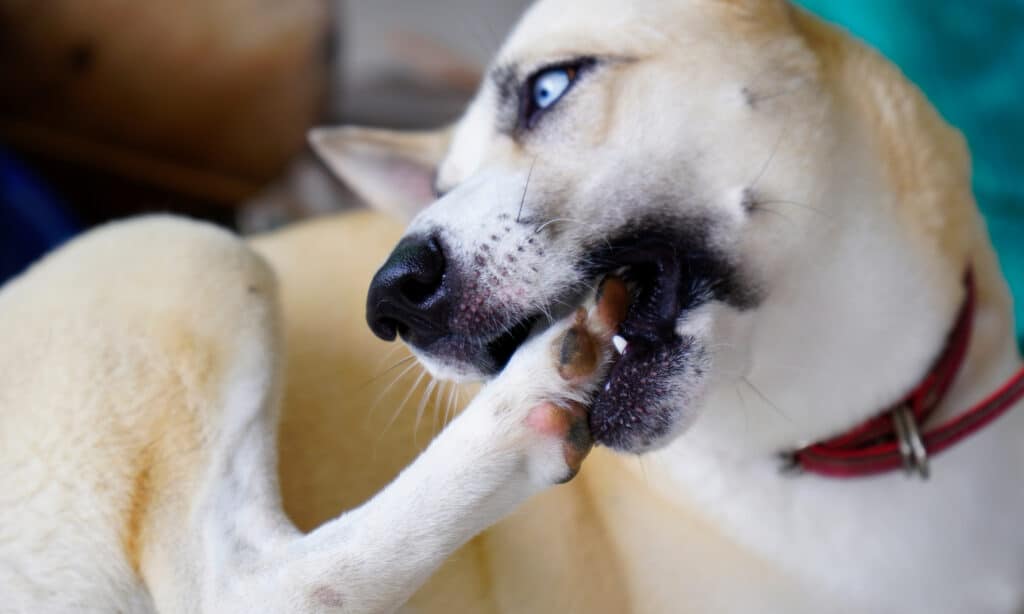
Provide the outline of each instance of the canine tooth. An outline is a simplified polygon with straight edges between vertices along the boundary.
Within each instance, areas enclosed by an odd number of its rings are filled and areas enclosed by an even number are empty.
[[[628,341],[619,335],[615,335],[612,339],[613,345],[620,355],[625,353],[628,346]]]

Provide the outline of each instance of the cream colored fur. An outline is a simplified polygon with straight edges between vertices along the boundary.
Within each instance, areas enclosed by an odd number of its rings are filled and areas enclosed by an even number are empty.
[[[388,390],[383,370],[402,359],[365,331],[363,289],[402,229],[369,213],[326,220],[244,244],[216,231],[168,220],[142,221],[106,230],[70,246],[0,292],[0,585],[7,587],[0,611],[385,611],[406,600],[406,612],[973,612],[1018,612],[1024,604],[1024,492],[1015,486],[1024,461],[1024,415],[1018,410],[934,461],[932,481],[916,482],[898,474],[850,483],[779,475],[773,454],[854,425],[906,392],[936,355],[962,298],[961,278],[968,265],[976,272],[980,303],[967,365],[939,414],[949,416],[988,393],[1021,364],[1013,340],[1008,294],[971,196],[964,143],[889,64],[838,32],[769,0],[592,1],[544,0],[524,19],[498,60],[535,65],[568,53],[606,54],[624,61],[574,92],[557,128],[518,144],[496,134],[487,86],[454,131],[418,136],[408,157],[401,136],[353,130],[319,133],[315,140],[335,169],[384,209],[414,213],[436,162],[445,198],[419,215],[413,227],[489,218],[484,208],[517,201],[532,161],[542,157],[531,192],[553,199],[559,185],[575,185],[586,198],[561,200],[561,215],[602,229],[640,210],[645,195],[685,165],[701,208],[733,218],[722,237],[765,284],[769,298],[749,314],[716,305],[679,327],[708,338],[714,370],[684,434],[640,459],[597,450],[570,484],[542,492],[509,517],[473,538],[426,579],[447,552],[554,479],[534,479],[494,507],[471,492],[519,482],[523,475],[487,465],[502,442],[524,441],[541,474],[560,467],[549,439],[508,437],[520,427],[485,409],[511,401],[524,412],[536,401],[573,392],[514,381],[524,373],[551,382],[539,343],[529,344],[398,483],[346,525],[335,518],[379,492],[425,446],[434,426],[401,406],[411,378]],[[282,398],[278,452],[284,509],[301,531],[324,527],[304,539],[278,512],[274,459],[273,425],[278,395]],[[765,205],[760,218],[741,216],[745,190],[753,188]],[[593,205],[613,181],[640,198]],[[396,159],[409,191],[390,184]],[[340,570],[329,561],[359,561]],[[405,530],[416,539],[392,541]]]
[[[537,492],[572,475],[586,450],[569,433],[581,416],[557,407],[585,401],[594,376],[565,381],[556,370],[558,326],[520,350],[498,383],[484,387],[471,403],[417,459],[374,498],[303,535],[284,514],[275,473],[283,351],[277,284],[266,260],[234,236],[204,225],[170,218],[152,218],[122,223],[92,232],[50,256],[0,292],[2,454],[0,532],[0,612],[384,612],[396,610],[457,547]],[[288,416],[303,421],[300,443],[286,439],[283,450],[313,450],[309,433],[322,433],[327,425],[311,412]],[[334,450],[350,441],[380,441],[340,427],[323,443]],[[335,377],[344,364],[320,363],[323,383]],[[341,415],[358,425],[372,404]],[[357,396],[374,378],[344,382]],[[334,483],[342,497],[357,495],[360,489]],[[360,358],[352,336],[344,344],[351,357]],[[318,339],[330,334],[332,323],[319,322]],[[356,233],[381,225],[370,219]],[[344,401],[330,410],[344,413]]]

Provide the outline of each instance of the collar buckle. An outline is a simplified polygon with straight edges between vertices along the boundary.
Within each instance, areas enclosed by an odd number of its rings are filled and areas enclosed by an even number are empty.
[[[779,474],[789,477],[795,477],[803,474],[804,470],[799,458],[799,453],[796,451],[791,451],[787,452],[782,452],[778,454],[779,464]]]
[[[903,404],[892,411],[891,415],[897,438],[899,452],[903,462],[904,471],[909,475],[917,474],[922,480],[926,480],[930,477],[929,456],[921,435],[917,420],[909,405]]]

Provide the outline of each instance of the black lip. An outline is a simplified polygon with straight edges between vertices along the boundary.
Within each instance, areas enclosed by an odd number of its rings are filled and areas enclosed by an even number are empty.
[[[626,320],[620,325],[619,333],[637,348],[646,347],[653,351],[660,348],[685,347],[676,332],[677,321],[683,314],[714,299],[740,310],[755,308],[760,303],[761,293],[742,273],[734,260],[711,243],[714,225],[711,221],[696,219],[636,220],[614,234],[583,248],[584,257],[576,266],[580,283],[549,301],[556,318],[563,314],[563,307],[578,304],[590,285],[610,274],[622,275],[634,292]],[[481,376],[492,376],[500,372],[523,343],[552,317],[540,311],[512,314],[511,323],[498,326],[497,317],[472,332],[452,327],[424,338],[404,338],[426,354],[474,369]]]
[[[744,272],[736,259],[713,243],[715,222],[705,219],[692,219],[669,223],[653,224],[640,221],[598,250],[592,261],[605,270],[616,265],[624,267],[627,280],[637,289],[626,318],[619,328],[619,334],[629,342],[626,352],[616,360],[591,404],[588,420],[596,443],[624,452],[644,452],[665,444],[694,400],[693,392],[706,375],[708,357],[703,339],[679,335],[676,331],[679,318],[709,302],[716,301],[740,311],[757,308],[764,294]]]
[[[679,314],[710,300],[718,300],[741,311],[756,308],[762,299],[761,292],[743,272],[734,258],[713,243],[715,221],[708,219],[695,218],[670,220],[636,220],[612,236],[593,243],[587,251],[589,256],[579,268],[585,277],[596,278],[625,267],[640,285],[649,284],[659,278],[678,277],[675,295],[664,294],[653,298],[657,304],[647,307],[656,311],[663,323],[672,319],[672,328]],[[666,338],[663,329],[659,336]]]
[[[617,250],[613,258],[606,258],[600,277],[616,270],[624,269],[623,277],[636,290],[625,320],[620,326],[619,333],[632,343],[642,341],[652,346],[668,343],[676,339],[675,326],[680,313],[680,288],[682,281],[677,255],[670,245],[655,242],[645,245],[633,245]],[[507,332],[488,343],[486,347],[491,369],[484,370],[496,373],[502,371],[514,354],[526,341],[537,324],[545,318],[538,313],[521,320],[509,328]]]
[[[508,331],[487,344],[486,351],[492,361],[494,371],[499,372],[505,368],[518,348],[525,343],[534,327],[543,317],[538,314],[522,320],[510,327]]]
[[[683,298],[680,294],[684,284],[678,254],[670,244],[635,245],[619,251],[614,264],[624,268],[623,276],[627,283],[636,289],[625,319],[620,326],[620,335],[631,341],[645,340],[649,343],[667,342],[675,338],[676,323],[681,311]]]
[[[643,340],[631,342],[626,354],[620,357],[611,368],[609,375],[592,402],[588,416],[589,426],[596,443],[623,452],[641,452],[657,446],[675,429],[679,416],[687,410],[686,395],[680,395],[678,380],[702,376],[702,350],[694,339],[677,337],[673,341],[652,343]]]
[[[692,290],[692,284],[688,286],[684,282],[679,253],[672,243],[656,237],[630,240],[619,244],[591,259],[599,265],[589,271],[589,277],[596,280],[618,271],[635,291],[626,319],[620,326],[619,333],[631,342],[643,341],[651,347],[676,341],[675,327],[683,305],[694,301],[695,297],[683,296],[684,289]],[[486,350],[489,360],[484,372],[497,373],[504,368],[521,345],[526,342],[536,325],[544,319],[539,312],[520,320],[499,337],[487,343]]]

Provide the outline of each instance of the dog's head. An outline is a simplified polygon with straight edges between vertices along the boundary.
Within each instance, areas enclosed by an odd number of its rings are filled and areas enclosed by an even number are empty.
[[[624,276],[633,291],[632,306],[616,342],[621,352],[591,410],[596,440],[621,450],[642,451],[666,442],[696,416],[709,383],[744,372],[757,315],[774,296],[792,294],[793,281],[814,271],[853,266],[857,251],[876,250],[870,239],[850,248],[841,239],[844,212],[854,205],[881,211],[898,200],[881,144],[872,141],[872,116],[850,91],[839,36],[778,0],[645,0],[625,3],[608,0],[542,0],[527,13],[489,70],[466,115],[453,127],[433,133],[404,134],[349,128],[317,131],[312,140],[330,166],[370,202],[393,212],[415,216],[407,234],[372,284],[368,314],[372,329],[385,340],[401,336],[435,375],[453,379],[487,377],[499,372],[527,336],[576,307],[612,272]],[[715,360],[723,348],[734,353],[730,361]]]

